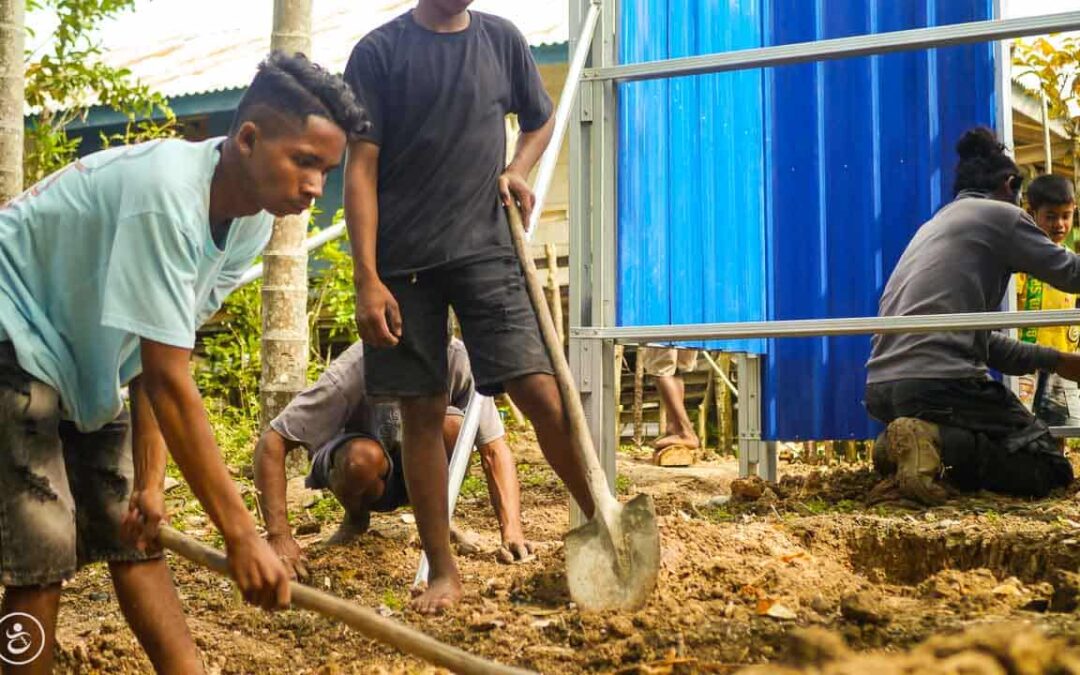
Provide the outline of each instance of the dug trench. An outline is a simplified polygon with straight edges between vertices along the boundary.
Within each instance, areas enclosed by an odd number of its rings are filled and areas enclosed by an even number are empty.
[[[922,510],[896,505],[865,507],[860,500],[874,480],[869,471],[781,466],[784,480],[773,486],[736,483],[733,462],[715,460],[690,469],[661,470],[632,455],[620,458],[620,492],[652,494],[660,516],[664,555],[658,586],[648,605],[638,612],[595,614],[579,612],[567,594],[560,540],[567,523],[566,498],[529,435],[513,439],[523,485],[523,516],[527,535],[538,542],[538,561],[524,565],[499,565],[491,554],[497,542],[492,511],[482,490],[466,492],[458,508],[458,523],[480,534],[480,551],[459,557],[466,590],[462,604],[441,617],[422,617],[408,609],[408,591],[419,553],[409,513],[377,514],[370,532],[354,545],[331,547],[322,543],[333,531],[334,519],[316,522],[312,505],[294,504],[293,523],[305,524],[302,542],[309,558],[313,584],[481,656],[550,673],[603,672],[637,673],[734,672],[756,666],[759,672],[802,672],[866,672],[863,666],[844,666],[853,658],[885,658],[903,673],[902,659],[920,657],[920,672],[1080,673],[1060,664],[1080,660],[1080,614],[1076,610],[1080,553],[1080,502],[1073,493],[1034,503],[973,495],[938,508]],[[211,672],[330,673],[425,672],[428,666],[323,618],[295,610],[268,615],[243,605],[225,580],[173,558],[172,565],[191,629]],[[104,568],[88,568],[67,584],[60,618],[58,672],[146,672],[150,667],[119,613]],[[1019,635],[1053,658],[1019,670],[1006,661]],[[969,646],[1000,669],[958,671],[942,665]],[[194,519],[188,532],[213,542],[213,532]]]

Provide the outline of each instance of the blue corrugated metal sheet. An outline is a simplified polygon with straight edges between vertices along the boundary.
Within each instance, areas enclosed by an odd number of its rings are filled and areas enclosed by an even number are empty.
[[[914,231],[950,197],[955,142],[967,127],[995,123],[994,52],[989,44],[777,68],[767,76],[767,125],[770,130],[768,204],[771,265],[769,317],[775,319],[874,315],[884,283]],[[878,431],[861,406],[870,338],[868,336],[770,341],[766,363],[764,425],[767,438],[872,438]],[[772,0],[766,20],[766,43],[774,45],[991,18],[991,0]]]
[[[955,139],[969,126],[995,123],[994,49],[989,44],[793,66],[776,69],[625,85],[620,89],[619,268],[618,322],[622,325],[874,315],[884,283],[915,229],[949,198]],[[839,37],[990,18],[993,0],[639,0],[622,3],[620,46],[624,62]],[[767,439],[869,438],[876,432],[861,404],[869,337],[769,340],[766,351],[764,427]]]
[[[619,180],[619,301],[616,309],[620,326],[711,321],[762,320],[765,316],[764,269],[764,214],[762,134],[762,77],[759,70],[620,85]],[[627,0],[621,3],[620,60],[629,63],[761,46],[760,0],[743,0],[734,12],[730,0]],[[727,344],[728,348],[762,351],[763,340]]]

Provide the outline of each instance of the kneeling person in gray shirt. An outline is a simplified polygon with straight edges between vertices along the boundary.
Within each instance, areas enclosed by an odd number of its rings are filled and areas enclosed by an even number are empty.
[[[1048,371],[1070,380],[1080,380],[1080,355],[1017,341],[996,331],[954,331],[950,332],[880,334],[873,337],[865,400],[868,413],[888,426],[875,449],[875,467],[889,478],[876,491],[885,494],[893,481],[903,496],[928,504],[940,503],[949,495],[943,483],[963,491],[986,490],[1024,497],[1042,497],[1074,480],[1071,466],[1043,422],[1035,417],[1008,388],[988,375],[991,368],[1008,375]],[[907,247],[887,283],[879,307],[879,316],[896,316],[984,312],[999,309],[1013,272],[1023,272],[1067,292],[1080,292],[1080,257],[1053,242],[1018,205],[1022,172],[987,128],[967,132],[957,145],[956,198],[923,224]]]
[[[371,512],[390,512],[409,503],[401,460],[401,416],[397,402],[375,402],[367,397],[364,379],[363,346],[359,341],[334,360],[316,383],[296,397],[271,423],[258,442],[255,454],[255,480],[268,533],[268,541],[295,575],[307,576],[302,554],[290,530],[286,503],[285,454],[302,445],[311,459],[311,470],[304,483],[311,489],[329,489],[345,509],[345,519],[329,543],[344,543],[367,531]],[[492,400],[484,397],[476,442],[503,541],[498,558],[505,562],[524,559],[530,554],[529,544],[524,540],[520,520],[519,482],[500,418]],[[448,346],[448,406],[443,425],[444,442],[448,458],[456,442],[465,409],[475,387],[464,344],[454,338]]]

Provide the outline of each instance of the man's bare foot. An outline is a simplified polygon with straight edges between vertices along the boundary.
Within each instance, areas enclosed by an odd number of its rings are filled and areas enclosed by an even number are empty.
[[[683,445],[689,448],[695,449],[700,446],[700,442],[696,435],[669,434],[655,440],[651,446],[656,450],[660,450],[673,445]]]
[[[337,530],[326,542],[329,545],[346,545],[354,541],[368,530],[370,523],[370,512],[365,512],[356,516],[351,515],[347,510],[344,520],[339,526]]]
[[[436,577],[432,576],[426,588],[413,589],[414,596],[410,604],[412,609],[422,614],[439,614],[456,604],[462,598],[462,588],[456,568],[451,575]]]
[[[481,547],[478,535],[472,531],[460,529],[455,525],[451,524],[450,529],[450,540],[455,545],[457,553],[460,555],[472,556],[477,554],[481,551]]]
[[[526,540],[520,535],[512,537],[503,536],[502,544],[496,553],[496,558],[498,562],[506,564],[523,563],[532,562],[535,558],[533,543]]]

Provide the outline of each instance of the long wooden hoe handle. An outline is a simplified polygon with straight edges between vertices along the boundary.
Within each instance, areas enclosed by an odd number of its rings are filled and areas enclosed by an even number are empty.
[[[413,655],[457,673],[473,674],[527,675],[530,671],[506,666],[486,660],[445,644],[419,631],[379,615],[371,610],[302,584],[291,582],[292,605],[313,611],[325,617],[343,622],[368,637],[390,645],[403,652]],[[222,553],[169,527],[162,527],[158,540],[164,547],[193,562],[223,575],[228,573],[227,559]]]

